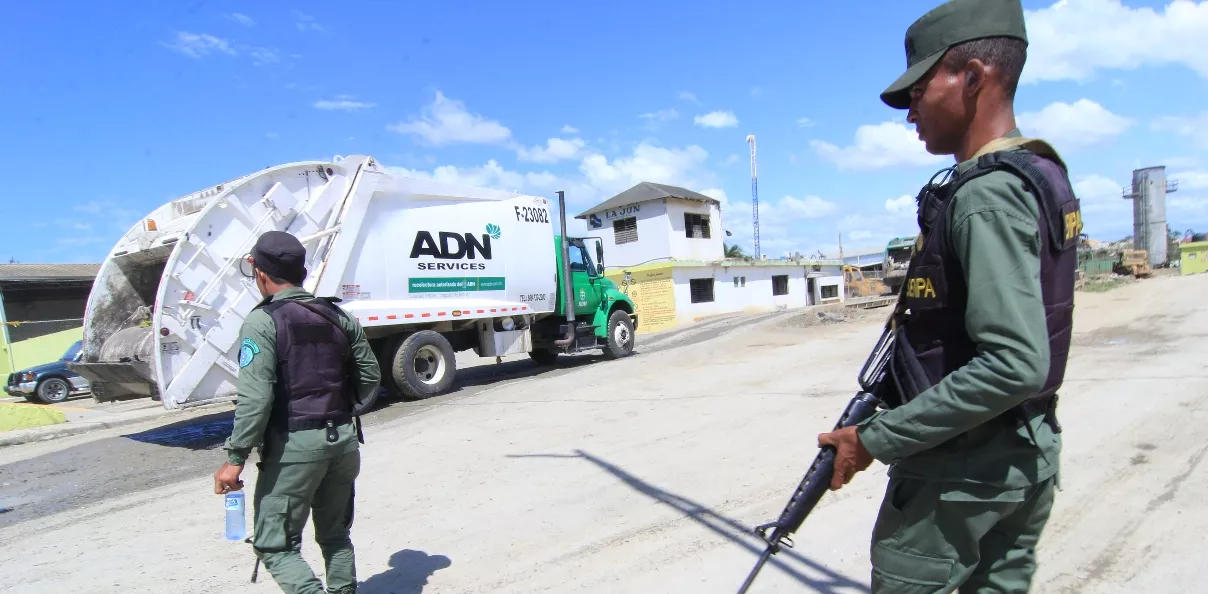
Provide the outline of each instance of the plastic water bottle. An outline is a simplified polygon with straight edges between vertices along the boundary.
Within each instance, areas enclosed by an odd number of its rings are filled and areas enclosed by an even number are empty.
[[[226,539],[234,541],[243,540],[246,536],[245,511],[245,500],[243,491],[229,492],[225,496],[226,524]]]

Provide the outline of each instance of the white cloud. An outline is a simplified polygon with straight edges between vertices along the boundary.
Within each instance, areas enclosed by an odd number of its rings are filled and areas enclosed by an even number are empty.
[[[414,117],[405,122],[401,122],[386,126],[389,130],[418,137],[431,145],[440,146],[455,143],[503,144],[511,142],[511,131],[500,123],[469,112],[461,101],[446,98],[441,92],[437,91],[436,96],[432,104],[425,108],[424,115],[418,118]]]
[[[711,185],[712,176],[702,168],[709,154],[699,146],[693,145],[683,148],[663,148],[643,142],[636,147],[631,155],[615,158],[610,162],[603,154],[590,154],[582,160],[579,169],[591,186],[610,196],[643,181],[668,184],[694,189]]]
[[[230,13],[225,15],[226,18],[247,27],[253,27],[257,22],[247,15],[239,13]]]
[[[764,95],[765,91],[762,87],[758,86],[753,86],[750,90],[750,95],[753,97],[758,97]]]
[[[814,123],[810,118],[806,117],[801,117],[796,120],[797,125],[804,128],[813,127]]]
[[[723,166],[729,167],[736,164],[740,162],[741,158],[737,153],[732,153],[722,162]]]
[[[700,106],[702,103],[697,97],[694,93],[687,91],[682,91],[678,93],[678,98],[684,100],[692,102]]]
[[[823,218],[836,212],[838,208],[836,204],[817,196],[809,195],[800,198],[785,196],[774,202],[760,202],[759,208],[761,221],[765,216],[782,223],[810,219]]]
[[[1168,175],[1168,179],[1177,181],[1179,189],[1184,191],[1189,190],[1208,190],[1208,170],[1192,170]]]
[[[1052,143],[1059,153],[1069,149],[1083,148],[1104,142],[1125,132],[1132,124],[1132,120],[1113,113],[1094,101],[1083,98],[1071,104],[1060,102],[1054,102],[1038,111],[1018,114],[1017,121],[1020,129],[1025,135],[1041,138]]]
[[[809,143],[820,158],[833,163],[841,170],[872,170],[900,166],[913,166],[917,167],[937,165],[945,160],[945,156],[933,155],[927,152],[924,143],[918,139],[917,134],[901,123],[892,121],[874,125],[862,125],[855,131],[855,143],[847,147],[841,147],[823,141],[813,140]]]
[[[721,128],[737,126],[738,121],[735,115],[732,111],[714,111],[702,116],[695,116],[694,123],[699,126],[711,128]]]
[[[1131,202],[1123,198],[1123,185],[1106,177],[1099,175],[1090,175],[1079,178],[1073,185],[1075,196],[1079,199],[1081,208],[1084,212],[1107,211],[1132,211]]]
[[[1188,138],[1203,148],[1208,149],[1208,110],[1197,115],[1188,117],[1171,116],[1159,118],[1153,122],[1152,127],[1156,130],[1169,131]]]
[[[439,166],[430,171],[411,169],[400,167],[387,166],[388,170],[398,175],[442,182],[511,191],[529,192],[553,186],[559,179],[549,172],[530,172],[524,173],[506,170],[496,160],[492,159],[480,167],[458,167],[449,165]]]
[[[259,66],[267,64],[279,62],[280,60],[279,52],[274,49],[259,47],[247,47],[242,48],[248,55],[252,57],[254,65]]]
[[[172,43],[164,44],[170,49],[188,57],[197,59],[215,52],[235,56],[237,52],[226,39],[220,38],[207,34],[200,34],[182,31],[177,33],[176,39]]]
[[[1097,69],[1131,70],[1148,65],[1181,65],[1208,79],[1208,1],[1173,0],[1159,12],[1151,8],[1128,8],[1118,0],[1060,0],[1046,8],[1025,12],[1029,39],[1029,54],[1021,79],[1023,83],[1063,80],[1085,81],[1090,79]]]
[[[639,117],[641,118],[653,121],[658,121],[663,122],[675,119],[679,116],[678,112],[674,109],[664,109],[659,111],[640,114]]]
[[[579,156],[585,146],[585,142],[578,138],[569,140],[558,138],[548,138],[546,146],[537,146],[530,149],[522,146],[517,147],[518,158],[524,161],[540,163],[554,163],[562,160],[573,159]]]
[[[295,20],[295,25],[298,31],[303,32],[312,31],[322,33],[327,32],[327,27],[319,23],[314,16],[297,11],[292,11],[292,15]]]
[[[896,215],[907,215],[916,216],[918,209],[915,197],[907,194],[894,198],[887,199],[885,202],[885,209],[890,213]]]
[[[322,100],[316,101],[313,105],[316,109],[331,111],[357,111],[374,107],[376,103],[371,103],[352,100],[351,96],[339,96],[333,100]]]
[[[579,134],[580,130],[572,126],[568,125],[564,125],[561,129],[562,134]]]

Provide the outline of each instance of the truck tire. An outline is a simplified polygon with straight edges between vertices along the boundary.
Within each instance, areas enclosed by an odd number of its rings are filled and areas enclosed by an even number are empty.
[[[539,365],[544,366],[553,365],[557,363],[560,353],[552,349],[538,348],[529,352],[529,355],[532,360]]]
[[[455,354],[449,341],[437,331],[423,330],[410,335],[400,343],[392,359],[392,377],[405,400],[417,400],[436,395],[446,390],[452,384],[456,369]]]
[[[608,319],[608,330],[604,352],[605,358],[616,359],[628,356],[632,353],[634,342],[634,333],[633,324],[628,313],[620,309],[615,309]]]
[[[39,383],[36,389],[36,393],[39,400],[46,404],[61,403],[69,398],[71,391],[70,386],[66,380],[58,377],[50,377]]]

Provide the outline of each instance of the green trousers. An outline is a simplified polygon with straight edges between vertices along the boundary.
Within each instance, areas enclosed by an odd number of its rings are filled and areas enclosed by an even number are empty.
[[[276,582],[288,594],[348,594],[357,591],[354,552],[350,537],[354,505],[354,482],[360,471],[360,452],[354,451],[338,457],[311,462],[260,464],[253,501],[254,509],[254,550]],[[301,555],[301,536],[308,519],[313,514],[315,540],[322,552],[325,563],[327,590]]]
[[[873,594],[994,593],[1028,593],[1036,565],[1035,549],[1052,508],[1056,477],[1028,488],[1011,491],[969,485],[940,483],[904,478],[891,478],[874,528],[871,552]]]

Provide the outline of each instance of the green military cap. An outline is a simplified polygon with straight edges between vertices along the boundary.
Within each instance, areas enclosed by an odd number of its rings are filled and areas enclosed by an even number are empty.
[[[910,102],[909,91],[940,59],[950,47],[971,40],[987,37],[1007,36],[1027,41],[1023,10],[1019,0],[949,0],[918,19],[906,30],[905,43],[907,70],[880,95],[883,102],[895,109],[908,109]]]

